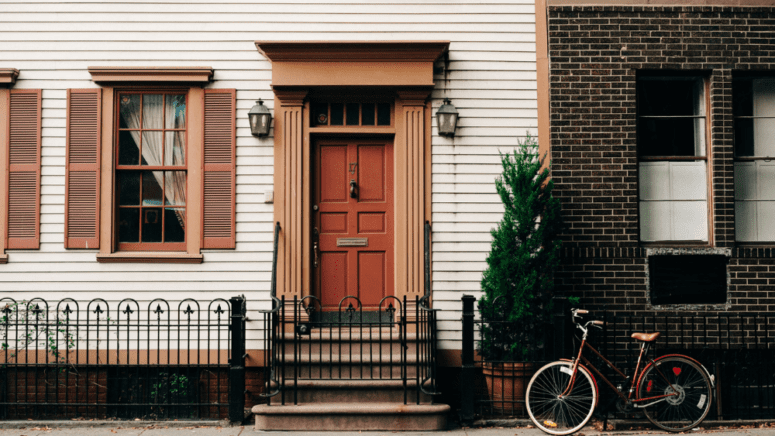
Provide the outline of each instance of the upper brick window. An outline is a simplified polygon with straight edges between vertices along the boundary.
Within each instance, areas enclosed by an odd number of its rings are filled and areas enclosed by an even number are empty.
[[[707,172],[706,81],[703,77],[670,76],[647,76],[637,78],[637,146],[639,161],[640,237],[644,242],[665,241],[702,242],[708,241],[708,218],[707,203],[708,191]]]
[[[775,192],[773,182],[775,176],[775,134],[775,78],[769,77],[736,78],[733,82],[733,107],[735,135],[735,162],[734,166],[735,182],[735,233],[737,241],[750,242],[775,241],[775,226],[772,225],[775,218]]]

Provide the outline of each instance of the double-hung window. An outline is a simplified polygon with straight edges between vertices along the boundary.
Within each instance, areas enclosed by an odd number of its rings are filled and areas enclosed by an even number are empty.
[[[657,77],[643,76],[637,79],[637,146],[639,168],[640,240],[646,242],[673,241],[696,243],[708,242],[708,173],[706,135],[706,82],[703,77],[690,76]]]
[[[775,242],[775,164],[775,88],[775,77],[744,77],[733,80],[733,108],[735,135],[735,162],[734,166],[735,184],[735,232],[736,240],[742,242]]]
[[[118,96],[116,154],[116,166],[118,241],[120,250],[185,250],[187,178],[186,157],[186,93],[176,92],[120,92]]]

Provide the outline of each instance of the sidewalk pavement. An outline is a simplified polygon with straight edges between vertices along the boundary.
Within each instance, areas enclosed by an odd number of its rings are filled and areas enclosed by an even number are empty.
[[[256,430],[251,426],[226,426],[196,425],[180,427],[181,423],[159,423],[149,426],[141,426],[132,422],[110,422],[108,427],[101,422],[92,426],[83,421],[81,426],[75,427],[70,423],[65,422],[58,426],[56,422],[30,422],[29,426],[14,428],[7,428],[8,422],[0,422],[0,436],[324,436],[328,434],[335,436],[391,436],[397,434],[408,436],[541,436],[546,435],[538,429],[521,427],[515,428],[495,427],[457,428],[443,431],[431,432],[366,431],[362,432],[304,432],[264,431]],[[760,424],[729,427],[703,428],[685,433],[694,435],[733,436],[775,436],[775,426],[764,427]],[[614,431],[602,432],[589,425],[580,432],[576,433],[577,436],[587,436],[664,435],[671,434],[655,430],[651,427],[631,428]]]

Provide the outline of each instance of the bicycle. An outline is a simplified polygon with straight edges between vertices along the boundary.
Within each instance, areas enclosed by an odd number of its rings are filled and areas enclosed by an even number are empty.
[[[603,328],[605,322],[597,320],[589,321],[582,325],[578,320],[589,311],[572,308],[572,320],[583,333],[576,359],[563,359],[548,364],[539,369],[531,379],[526,392],[526,408],[533,423],[544,432],[555,435],[565,435],[573,433],[584,427],[590,419],[597,405],[599,394],[596,376],[603,380],[619,397],[620,410],[642,409],[649,421],[661,429],[672,432],[682,432],[695,427],[704,420],[710,409],[715,380],[701,364],[690,357],[678,354],[669,354],[652,359],[648,357],[649,346],[659,337],[660,333],[633,333],[631,337],[641,342],[640,351],[632,380],[587,342],[591,326]],[[608,380],[582,353],[587,347],[630,386],[627,395]]]

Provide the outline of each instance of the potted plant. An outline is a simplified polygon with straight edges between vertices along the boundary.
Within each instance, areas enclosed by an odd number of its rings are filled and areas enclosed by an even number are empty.
[[[478,304],[482,323],[479,351],[484,361],[484,371],[493,404],[498,409],[512,408],[516,411],[523,409],[525,387],[534,370],[532,362],[545,345],[544,332],[552,314],[553,272],[558,265],[561,242],[558,238],[561,222],[559,201],[552,196],[553,183],[549,178],[549,168],[542,168],[543,159],[539,156],[537,141],[529,135],[512,154],[501,154],[503,172],[495,181],[497,191],[504,206],[504,215],[497,227],[491,231],[492,242],[481,284],[483,295]]]

